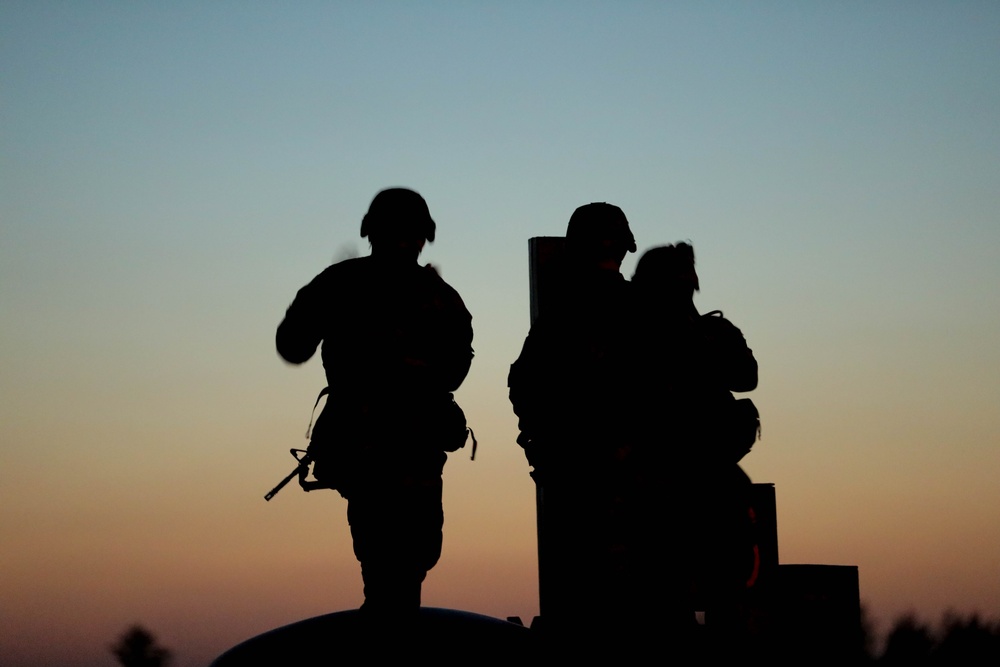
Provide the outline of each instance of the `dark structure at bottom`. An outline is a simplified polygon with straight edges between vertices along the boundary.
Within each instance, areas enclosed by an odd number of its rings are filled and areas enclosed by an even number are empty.
[[[272,630],[247,640],[228,650],[212,663],[212,667],[255,667],[259,665],[286,665],[298,667],[327,666],[337,664],[359,664],[358,659],[414,659],[423,655],[430,663],[449,664],[480,662],[485,658],[488,664],[530,662],[536,654],[534,633],[521,625],[470,612],[424,607],[417,614],[402,621],[379,620],[358,610],[348,610],[311,618]]]

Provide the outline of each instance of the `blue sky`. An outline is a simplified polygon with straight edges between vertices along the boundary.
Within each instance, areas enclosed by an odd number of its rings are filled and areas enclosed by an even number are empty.
[[[753,479],[777,483],[782,560],[860,565],[863,599],[885,621],[910,608],[932,618],[948,607],[994,615],[1000,594],[997,468],[1000,206],[1000,10],[991,2],[699,3],[225,3],[6,2],[0,8],[0,443],[0,523],[5,533],[1,654],[17,665],[103,661],[109,639],[136,620],[147,624],[178,652],[178,665],[198,664],[249,633],[359,603],[361,590],[338,499],[287,492],[268,505],[259,498],[286,470],[323,377],[319,363],[291,370],[273,352],[273,331],[296,289],[336,258],[368,251],[357,230],[371,197],[384,186],[407,185],[423,193],[439,226],[438,240],[423,253],[462,294],[475,318],[477,360],[459,395],[483,445],[476,463],[454,456],[446,472],[446,554],[427,582],[425,602],[503,616],[535,614],[532,490],[506,398],[505,375],[527,332],[527,238],[561,234],[574,207],[594,200],[624,208],[641,248],[688,238],[697,250],[703,310],[721,308],[742,328],[760,361],[764,440],[745,463]],[[66,639],[57,645],[44,639],[55,627]]]

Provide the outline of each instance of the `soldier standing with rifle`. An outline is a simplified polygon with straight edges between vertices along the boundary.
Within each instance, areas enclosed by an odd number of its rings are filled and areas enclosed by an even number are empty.
[[[467,375],[473,354],[471,317],[458,293],[440,278],[431,265],[421,266],[417,260],[425,242],[435,239],[435,225],[423,197],[410,189],[390,188],[377,194],[361,224],[361,236],[369,239],[372,255],[335,263],[299,291],[277,331],[276,346],[283,360],[300,365],[312,357],[320,343],[327,380],[327,403],[316,422],[308,452],[316,479],[346,497],[355,554],[361,564],[365,597],[362,611],[384,618],[403,618],[419,609],[422,580],[440,557],[442,541],[442,471],[448,452],[465,445],[465,417],[451,396]]]

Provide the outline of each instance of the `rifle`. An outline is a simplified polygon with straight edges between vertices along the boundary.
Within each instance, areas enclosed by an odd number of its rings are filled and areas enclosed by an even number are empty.
[[[307,492],[318,488],[330,488],[321,482],[307,480],[310,466],[313,462],[311,455],[306,450],[294,449],[290,449],[291,454],[298,462],[297,467],[264,496],[265,501],[269,501],[291,481],[294,477],[298,476],[300,485],[303,490]]]

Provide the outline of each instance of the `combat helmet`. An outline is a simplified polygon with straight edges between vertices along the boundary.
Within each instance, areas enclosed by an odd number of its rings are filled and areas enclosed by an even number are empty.
[[[609,253],[621,253],[622,257],[627,252],[636,252],[637,247],[627,219],[620,207],[604,202],[596,202],[581,206],[575,210],[569,221],[566,234],[567,246],[573,253],[582,256],[591,256]]]
[[[679,242],[675,244],[654,247],[644,252],[637,262],[632,280],[635,285],[653,290],[677,292],[691,296],[700,289],[699,279],[695,267],[695,257],[692,244],[685,242]]]
[[[436,225],[430,215],[428,207],[422,196],[416,192],[406,188],[396,187],[382,190],[374,197],[367,212],[362,221],[360,233],[362,238],[390,234],[398,234],[417,235],[429,242],[434,242]]]

